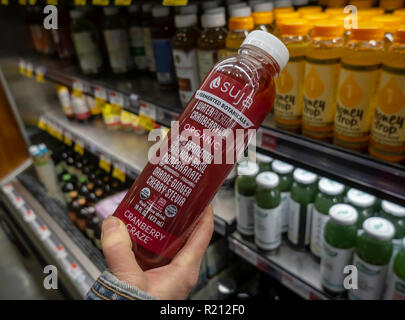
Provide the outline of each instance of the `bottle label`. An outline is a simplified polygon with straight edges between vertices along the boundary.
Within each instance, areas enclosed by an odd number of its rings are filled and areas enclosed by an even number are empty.
[[[138,69],[145,70],[148,66],[148,64],[145,52],[145,51],[142,28],[140,27],[134,26],[129,29],[131,44],[131,54]]]
[[[311,218],[312,204],[304,205],[299,203],[292,199],[291,198],[290,205],[289,217],[288,226],[288,237],[291,242],[297,245],[299,243],[300,235],[305,231],[304,240],[304,245],[309,244],[310,236],[310,226]],[[306,216],[305,225],[303,226],[302,225],[303,214]],[[302,230],[303,227],[305,230]]]
[[[236,212],[237,228],[240,233],[247,236],[250,236],[254,234],[254,196],[245,196],[240,194],[236,191],[235,197],[236,199]]]
[[[78,33],[73,33],[72,36],[75,47],[79,60],[81,68],[86,72],[97,72],[100,67],[102,66],[102,62],[100,54],[98,50],[98,47],[95,41],[94,37],[91,32],[80,32]]]
[[[202,81],[212,68],[214,65],[218,60],[218,52],[215,50],[198,50],[197,54],[198,56],[198,62],[200,77],[200,81]]]
[[[129,70],[131,66],[129,51],[128,40],[127,32],[122,29],[116,29],[114,30],[105,30],[104,32],[106,44],[110,61],[111,67],[115,73],[120,73],[125,72]]]
[[[155,58],[155,62],[158,82],[162,84],[172,84],[175,80],[175,73],[173,59],[173,55],[172,44],[171,39],[153,39],[152,43],[153,45],[153,50]]]
[[[68,90],[66,89],[60,89],[62,90],[58,90],[58,94],[59,100],[61,104],[63,110],[66,115],[73,115],[73,109],[71,103],[70,95]]]
[[[371,67],[365,70],[357,70],[347,65],[343,65],[340,74],[337,97],[337,106],[335,118],[335,133],[337,138],[345,137],[350,139],[363,138],[367,139],[369,135],[371,126],[371,121],[374,114],[375,106],[375,93],[377,88],[379,76],[379,66]]]
[[[297,124],[301,123],[303,98],[303,92],[305,61],[304,57],[295,57],[290,59],[290,61],[280,74],[276,80],[276,97],[274,105],[274,109],[276,120],[281,123],[290,124]]]
[[[276,248],[280,246],[281,242],[281,210],[280,206],[272,209],[264,209],[254,204],[254,231],[255,241],[256,245],[265,250],[271,250]]]
[[[392,277],[389,281],[389,282],[386,295],[386,299],[389,300],[405,300],[405,281],[401,280],[395,273]]]
[[[324,236],[324,229],[326,224],[329,219],[329,216],[321,213],[314,207],[313,210],[312,216],[311,233],[311,237],[310,248],[313,254],[320,258],[321,255],[322,247]]]
[[[289,219],[290,203],[291,200],[290,195],[291,195],[290,192],[281,192],[280,211],[281,209],[281,229],[283,233],[288,231],[288,223]]]
[[[212,198],[233,167],[235,160],[230,161],[227,154],[232,152],[236,160],[245,148],[238,144],[226,145],[227,136],[240,130],[243,135],[248,142],[267,114],[269,107],[268,95],[256,95],[256,83],[243,83],[219,72],[212,71],[197,91],[179,120],[179,127],[171,131],[160,144],[164,147],[150,155],[149,162],[136,181],[114,214],[124,221],[130,231],[134,225],[124,214],[128,210],[136,217],[140,216],[157,230],[164,230],[167,234],[165,240],[159,241],[158,245],[153,244],[154,252],[170,258],[174,256],[194,227],[201,212]],[[253,197],[246,203],[240,197],[238,203],[245,207],[249,207],[247,203],[253,203]],[[147,246],[142,240],[131,234],[132,238],[141,246]],[[249,228],[253,235],[253,222],[242,223]],[[243,210],[241,214],[251,213],[253,219],[253,204],[249,211]],[[217,148],[220,159],[215,156]],[[207,138],[207,131],[212,136]]]
[[[156,71],[155,60],[153,49],[152,41],[151,37],[150,28],[142,28],[143,37],[143,41],[145,50],[145,54],[147,61],[149,71],[154,72]]]
[[[318,61],[307,58],[305,69],[304,84],[304,98],[302,114],[303,118],[303,126],[308,125],[314,127],[325,127],[333,125],[334,117],[336,106],[336,93],[340,67],[339,60],[331,60],[330,62],[321,60]]]
[[[405,70],[390,69],[384,68],[383,69],[381,80],[377,96],[377,106],[374,117],[371,133],[372,142],[388,147],[401,148],[405,154],[405,74]]]
[[[322,280],[322,285],[331,291],[337,293],[346,291],[343,285],[346,274],[344,274],[344,268],[351,263],[353,255],[353,249],[339,249],[332,246],[326,241],[323,241],[321,261],[320,267]]]
[[[370,264],[364,261],[355,254],[353,261],[353,265],[357,267],[358,273],[358,289],[353,289],[349,290],[348,295],[351,300],[376,300],[380,299],[384,285],[385,280],[388,267],[388,264],[383,266],[375,265]]]
[[[191,50],[187,52],[182,50],[174,49],[173,51],[174,61],[179,88],[180,99],[183,106],[187,105],[200,83],[199,79],[199,75],[197,67],[197,53],[195,49]]]
[[[74,112],[75,117],[80,120],[84,120],[88,119],[91,115],[83,96],[77,97],[79,96],[71,95],[72,100],[72,104]]]

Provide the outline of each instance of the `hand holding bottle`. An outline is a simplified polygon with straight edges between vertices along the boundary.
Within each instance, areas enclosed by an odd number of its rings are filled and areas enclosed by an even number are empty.
[[[119,219],[113,216],[106,219],[103,223],[101,236],[103,252],[110,270],[118,279],[138,288],[160,299],[185,299],[198,280],[199,271],[202,258],[211,238],[213,231],[213,212],[211,204],[204,211],[200,219],[191,235],[185,244],[169,264],[162,267],[151,269],[144,272],[136,261],[132,248],[132,242],[126,227],[124,223]]]

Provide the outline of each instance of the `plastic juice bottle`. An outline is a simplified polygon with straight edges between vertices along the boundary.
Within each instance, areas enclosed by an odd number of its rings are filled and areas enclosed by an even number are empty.
[[[355,150],[362,151],[367,149],[371,126],[371,121],[374,114],[376,103],[376,93],[380,76],[380,65],[382,61],[383,45],[383,29],[377,24],[359,24],[358,27],[352,28],[350,38],[343,51],[342,56],[342,66],[339,77],[339,82],[337,92],[337,105],[335,117],[334,138],[334,143],[343,147]]]
[[[402,20],[403,24],[405,24],[405,8],[400,8],[402,9],[398,9],[394,11],[394,15],[399,16],[403,19]]]
[[[252,15],[254,22],[254,29],[256,30],[260,30],[272,33],[273,31],[273,25],[272,27],[273,17],[271,10],[270,12],[253,12]]]
[[[76,53],[80,64],[81,69],[84,74],[95,74],[99,73],[102,69],[103,65],[102,59],[98,45],[97,40],[97,33],[94,26],[89,21],[84,18],[84,11],[76,10],[70,10],[70,16],[72,19],[71,30],[72,34],[72,38],[75,48]]]
[[[86,102],[87,106],[90,111],[91,117],[92,119],[101,118],[102,114],[102,109],[99,103],[97,103],[93,96],[87,95],[85,95]]]
[[[346,18],[347,20],[347,15],[343,14],[344,15],[337,15],[331,16],[330,14],[329,18],[338,22],[344,29],[344,36],[343,34],[344,42],[344,44],[345,46],[348,41],[350,36],[351,28],[351,24],[354,23],[351,19],[348,24],[345,24]]]
[[[256,154],[256,160],[259,167],[259,172],[272,171],[272,164],[273,158],[263,154],[257,153]]]
[[[354,257],[352,265],[357,267],[359,284],[358,289],[351,289],[347,292],[350,300],[376,300],[381,298],[383,288],[389,263],[392,255],[392,238],[394,235],[394,226],[388,220],[378,217],[372,217],[365,220],[363,227],[363,232],[357,237]]]
[[[311,30],[316,22],[328,20],[330,16],[326,13],[319,12],[317,13],[307,13],[302,15],[301,17],[306,20],[307,20]]]
[[[386,293],[386,299],[391,300],[405,300],[405,237],[402,242],[402,249],[398,253],[395,258],[393,268],[393,277],[389,281]]]
[[[372,124],[369,148],[369,153],[374,156],[381,159],[394,162],[399,162],[405,160],[405,77],[405,26],[401,26],[396,33],[395,42],[384,55],[381,79],[377,93],[377,104]]]
[[[280,35],[280,27],[283,22],[283,21],[287,20],[298,19],[300,18],[300,14],[299,13],[294,11],[295,12],[290,12],[280,13],[276,15],[275,19],[275,23],[274,34],[279,37]]]
[[[175,33],[175,28],[173,19],[169,16],[170,12],[169,7],[158,6],[152,9],[153,21],[151,28],[152,42],[158,82],[164,85],[171,85],[176,82],[176,78],[173,57],[172,40]]]
[[[74,119],[74,114],[71,101],[71,97],[68,88],[64,86],[58,85],[57,86],[57,92],[59,101],[61,105],[63,111],[67,119],[72,120]]]
[[[309,245],[310,242],[311,220],[313,205],[316,195],[317,187],[316,188],[317,175],[299,168],[294,170],[293,176],[294,180],[291,189],[291,196],[288,229],[288,238],[291,244],[299,250],[304,250],[305,246]]]
[[[297,11],[301,16],[303,16],[307,14],[321,13],[322,11],[322,7],[320,6],[303,6],[305,7],[298,8]]]
[[[347,193],[346,199],[347,203],[351,205],[356,209],[358,213],[357,227],[360,231],[365,220],[375,215],[375,209],[376,197],[362,191],[352,188]]]
[[[179,89],[180,100],[183,107],[185,107],[200,84],[197,56],[197,44],[199,36],[199,31],[196,26],[197,22],[197,16],[194,14],[175,15],[175,23],[177,30],[173,40],[173,55]]]
[[[198,48],[197,53],[199,70],[200,76],[199,78],[201,82],[219,59],[220,52],[225,50],[225,42],[227,31],[225,27],[226,23],[224,12],[206,12],[201,18],[203,30],[198,40],[197,46]]]
[[[201,213],[210,202],[233,167],[234,162],[230,161],[227,154],[236,154],[236,160],[243,151],[241,146],[235,151],[234,147],[222,148],[222,164],[212,164],[213,156],[208,152],[203,152],[203,164],[195,166],[187,166],[188,155],[192,148],[194,162],[199,162],[202,136],[196,133],[206,129],[215,129],[213,134],[219,138],[226,132],[230,134],[225,128],[231,128],[232,132],[242,128],[246,142],[255,132],[247,128],[257,129],[271,108],[275,93],[274,78],[284,67],[288,60],[288,51],[278,39],[270,34],[260,31],[252,31],[242,45],[237,56],[226,59],[217,64],[207,76],[179,119],[179,136],[169,133],[163,141],[172,151],[162,152],[152,157],[131,188],[113,215],[122,219],[129,229],[134,245],[135,256],[144,269],[160,266],[169,262],[181,247],[193,229]],[[179,160],[175,148],[180,144],[183,151]],[[182,181],[187,181],[191,183],[186,185]]]
[[[281,231],[283,234],[288,232],[288,225],[291,196],[291,189],[293,181],[292,173],[294,169],[292,165],[278,160],[272,161],[272,170],[278,175],[279,179],[279,184],[278,188],[279,188],[281,197],[280,201],[281,219]]]
[[[282,218],[280,202],[281,200],[280,191],[278,187],[279,181],[277,174],[270,172],[261,172],[256,178],[257,189],[255,193],[254,218],[254,233],[255,243],[261,250],[270,251],[274,251],[281,245],[281,222]]]
[[[145,51],[146,61],[147,59],[148,70],[151,72],[156,72],[155,60],[154,55],[152,42],[151,31],[152,16],[151,13],[152,8],[152,4],[148,3],[142,3],[142,18],[141,23],[143,39]]]
[[[281,36],[280,38],[289,50],[290,59],[286,67],[276,80],[276,99],[274,105],[274,110],[276,125],[283,129],[296,132],[301,130],[303,97],[305,62],[305,57],[310,39],[308,36],[308,25],[304,19],[296,19],[294,20],[286,20],[281,27]]]
[[[257,186],[256,181],[256,177],[259,172],[259,168],[255,162],[245,161],[238,165],[237,170],[238,176],[235,182],[235,200],[237,228],[238,231],[241,235],[249,237],[254,235],[254,198]]]
[[[325,226],[322,243],[322,249],[320,267],[322,285],[325,290],[334,294],[338,294],[346,291],[343,285],[345,276],[344,268],[351,263],[356,242],[357,228],[356,229],[357,212],[352,206],[345,204],[334,204],[329,210],[329,219]]]
[[[119,9],[117,8],[109,7],[104,9],[105,20],[104,23],[104,35],[109,58],[111,68],[113,72],[117,74],[124,73],[128,72],[133,66],[132,59],[130,52],[126,23],[122,16],[119,15]]]
[[[238,13],[242,14],[246,14],[246,16],[242,16],[232,17],[229,20],[229,33],[228,33],[225,41],[226,49],[224,53],[226,56],[230,56],[235,55],[238,51],[242,43],[245,39],[249,33],[254,27],[253,18],[250,16],[251,12],[250,8],[245,7],[237,11]]]
[[[384,9],[387,12],[385,13],[390,13],[396,10],[402,8],[404,4],[403,0],[380,0],[379,5],[379,7]]]
[[[340,64],[341,50],[343,46],[343,28],[340,23],[333,21],[322,21],[315,23],[312,32],[312,39],[307,51],[304,80],[304,96],[302,126],[302,133],[307,136],[317,139],[328,140],[333,137],[333,123],[336,106],[336,98],[338,78]]]
[[[332,8],[326,8],[324,12],[325,13],[331,16],[336,15],[340,15],[345,14],[344,11],[344,7],[336,7]]]
[[[315,199],[312,215],[310,249],[312,253],[315,257],[320,258],[321,256],[323,242],[324,236],[324,229],[326,224],[329,219],[329,211],[331,207],[338,203],[342,203],[343,199],[344,185],[334,181],[326,178],[319,179],[318,187],[319,191]]]
[[[371,21],[378,23],[383,26],[384,32],[384,48],[387,50],[393,44],[394,40],[394,36],[396,31],[402,23],[402,18],[398,16],[396,16],[392,14],[385,14],[387,15],[382,15],[373,17]]]
[[[141,19],[142,19],[142,14],[139,5],[133,5],[128,8],[130,15],[130,25],[129,29],[130,43],[130,49],[132,58],[135,65],[138,70],[148,70],[148,63],[145,51]]]

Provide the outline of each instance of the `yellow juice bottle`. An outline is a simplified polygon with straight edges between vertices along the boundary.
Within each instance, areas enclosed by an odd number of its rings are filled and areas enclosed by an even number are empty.
[[[280,74],[276,80],[276,98],[274,104],[274,114],[277,127],[290,131],[299,132],[301,128],[304,80],[305,62],[306,53],[310,40],[308,33],[308,25],[306,20],[302,19],[295,19],[293,20],[285,20],[281,26],[280,31],[280,38],[289,50],[290,57],[287,65]]]
[[[400,8],[402,9],[398,9],[394,11],[394,15],[399,16],[402,18],[402,23],[405,24],[405,8]]]
[[[343,46],[343,29],[340,23],[333,21],[322,21],[315,23],[312,32],[312,38],[307,51],[306,60],[304,82],[304,96],[302,126],[302,133],[307,136],[317,139],[326,140],[331,140],[333,133],[333,122],[336,105],[336,95],[341,53]]]
[[[220,54],[222,58],[233,55],[236,55],[238,50],[248,34],[254,28],[254,24],[253,19],[250,15],[246,17],[234,17],[229,19],[229,32],[227,35],[225,42],[226,49]]]
[[[388,52],[384,55],[381,79],[377,94],[377,103],[371,130],[371,134],[369,148],[369,153],[374,156],[387,161],[398,162],[405,160],[405,24],[396,31],[394,44],[389,48]]]
[[[370,132],[372,117],[374,113],[376,100],[376,92],[378,85],[384,45],[383,39],[384,35],[382,27],[374,23],[360,24],[356,27],[352,28],[349,41],[345,46],[342,55],[342,64],[339,77],[337,100],[337,104],[334,127],[334,143],[347,148],[360,151],[367,149]]]
[[[307,20],[308,22],[310,33],[312,33],[312,31],[313,27],[316,22],[321,21],[328,20],[329,17],[328,14],[324,13],[310,13],[302,16],[302,18]]]
[[[329,18],[338,22],[343,27],[344,31],[344,37],[343,35],[344,40],[344,44],[346,44],[349,39],[351,28],[354,22],[351,18],[348,18],[348,15],[332,15],[334,16],[329,16]]]
[[[387,49],[393,44],[394,38],[394,34],[397,29],[402,23],[402,18],[398,16],[396,16],[392,14],[384,14],[386,15],[381,15],[373,17],[371,21],[376,22],[382,25],[384,30],[384,41],[385,49]]]
[[[298,12],[294,11],[295,12],[290,12],[280,13],[276,15],[275,16],[275,25],[273,34],[274,33],[278,38],[280,34],[280,26],[283,20],[297,19],[300,18],[300,14]]]
[[[252,15],[254,22],[254,29],[256,30],[260,30],[265,31],[271,33],[273,32],[273,14],[270,10],[266,12],[253,12]]]

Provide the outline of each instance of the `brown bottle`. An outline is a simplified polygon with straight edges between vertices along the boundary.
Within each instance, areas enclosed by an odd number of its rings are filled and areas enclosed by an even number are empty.
[[[86,218],[85,226],[85,230],[86,234],[89,239],[94,240],[94,235],[96,226],[100,223],[100,219],[96,214],[96,209],[93,207],[88,207],[88,214]]]

